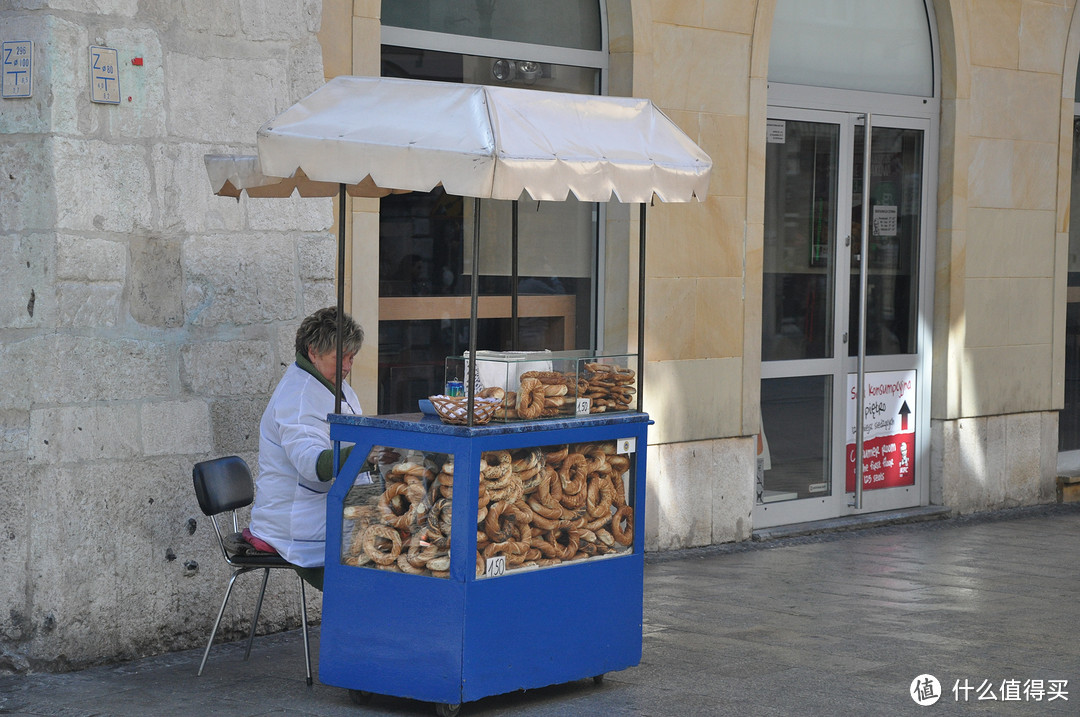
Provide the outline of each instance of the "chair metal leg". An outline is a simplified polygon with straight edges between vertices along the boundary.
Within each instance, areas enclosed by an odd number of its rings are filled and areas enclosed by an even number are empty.
[[[248,570],[242,568],[234,570],[229,580],[222,603],[213,626],[212,630],[199,667],[198,675],[201,676],[217,631],[236,579],[240,575]]]
[[[249,657],[256,629],[258,617],[259,617],[267,585],[270,569],[263,567],[264,573],[262,584],[251,625],[245,653],[243,659],[247,660]]]
[[[306,597],[304,580],[297,575],[300,593],[300,604],[302,624],[303,641],[306,667],[306,683],[309,688],[313,684],[311,664],[307,618],[306,611]]]

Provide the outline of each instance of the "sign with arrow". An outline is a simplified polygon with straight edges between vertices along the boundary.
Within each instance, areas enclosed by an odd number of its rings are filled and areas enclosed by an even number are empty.
[[[865,374],[863,421],[863,490],[875,489],[914,485],[915,434],[917,402],[916,393],[916,370],[869,373]],[[856,442],[858,403],[857,374],[848,374],[847,391],[847,446],[846,491],[855,491],[857,450]]]

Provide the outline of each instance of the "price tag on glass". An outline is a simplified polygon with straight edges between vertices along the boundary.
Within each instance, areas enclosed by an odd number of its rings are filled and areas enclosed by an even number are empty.
[[[490,577],[496,577],[504,575],[506,571],[506,559],[505,555],[497,555],[486,559],[485,568],[485,576]]]
[[[576,416],[586,416],[591,414],[591,406],[592,398],[578,398],[576,402]]]

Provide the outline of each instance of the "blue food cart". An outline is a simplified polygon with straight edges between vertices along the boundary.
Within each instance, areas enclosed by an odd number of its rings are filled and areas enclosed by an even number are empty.
[[[365,458],[377,447],[390,447],[399,455],[411,450],[427,456],[452,456],[457,476],[479,477],[484,453],[613,443],[630,460],[625,482],[631,506],[644,506],[647,415],[636,412],[591,417],[477,426],[449,425],[423,414],[378,417],[332,416],[331,438],[356,444],[329,493],[326,566],[319,671],[320,681],[354,690],[357,697],[377,693],[435,702],[441,714],[454,714],[460,704],[492,695],[591,677],[599,680],[604,673],[638,664],[642,653],[643,540],[634,540],[621,553],[590,556],[545,567],[530,566],[482,575],[478,563],[478,479],[456,480],[449,546],[449,576],[438,577],[355,567],[343,559],[350,541],[348,520],[342,518],[347,497],[354,492]],[[643,535],[643,510],[633,511],[632,536]]]
[[[456,714],[462,703],[492,695],[601,675],[637,664],[641,655],[645,473],[648,417],[623,380],[643,373],[646,204],[704,200],[712,160],[649,100],[390,78],[337,77],[263,126],[257,134],[258,156],[208,155],[205,159],[214,192],[225,196],[338,196],[338,313],[344,313],[346,195],[371,197],[443,186],[447,193],[474,199],[473,217],[480,217],[480,199],[562,201],[571,194],[582,201],[640,203],[638,253],[636,371],[624,364],[592,377],[541,371],[501,388],[536,397],[534,406],[616,393],[600,413],[585,406],[536,418],[519,415],[481,425],[475,361],[468,373],[463,425],[420,414],[366,417],[340,414],[340,406],[328,417],[334,445],[355,444],[337,470],[327,507],[327,539],[319,677],[324,683],[349,689],[355,700],[377,693],[435,702],[440,715]],[[477,356],[478,260],[473,262],[468,356]],[[472,256],[480,256],[480,221],[473,221]]]

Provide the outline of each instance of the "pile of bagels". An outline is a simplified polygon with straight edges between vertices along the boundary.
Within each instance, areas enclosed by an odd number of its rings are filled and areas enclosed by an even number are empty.
[[[583,364],[584,370],[578,380],[578,398],[591,398],[590,413],[600,413],[610,411],[625,411],[629,409],[636,391],[635,384],[636,373],[633,369],[595,362]]]
[[[596,362],[584,363],[582,373],[550,371],[529,371],[521,374],[518,391],[506,391],[500,387],[489,387],[478,392],[477,396],[500,399],[504,404],[495,412],[495,418],[505,420],[529,420],[576,414],[576,398],[590,398],[589,412],[593,414],[611,411],[625,411],[630,409],[636,389],[635,384],[636,374],[633,369]]]
[[[476,575],[484,575],[489,559],[504,555],[506,570],[556,565],[563,562],[629,552],[633,543],[634,517],[624,478],[630,469],[629,457],[617,454],[614,441],[489,451],[481,455],[478,485]],[[439,466],[431,461],[400,461],[385,471],[385,491],[344,508],[347,548],[342,556],[345,564],[437,577],[449,576],[449,550],[454,478],[454,458],[448,457]]]

